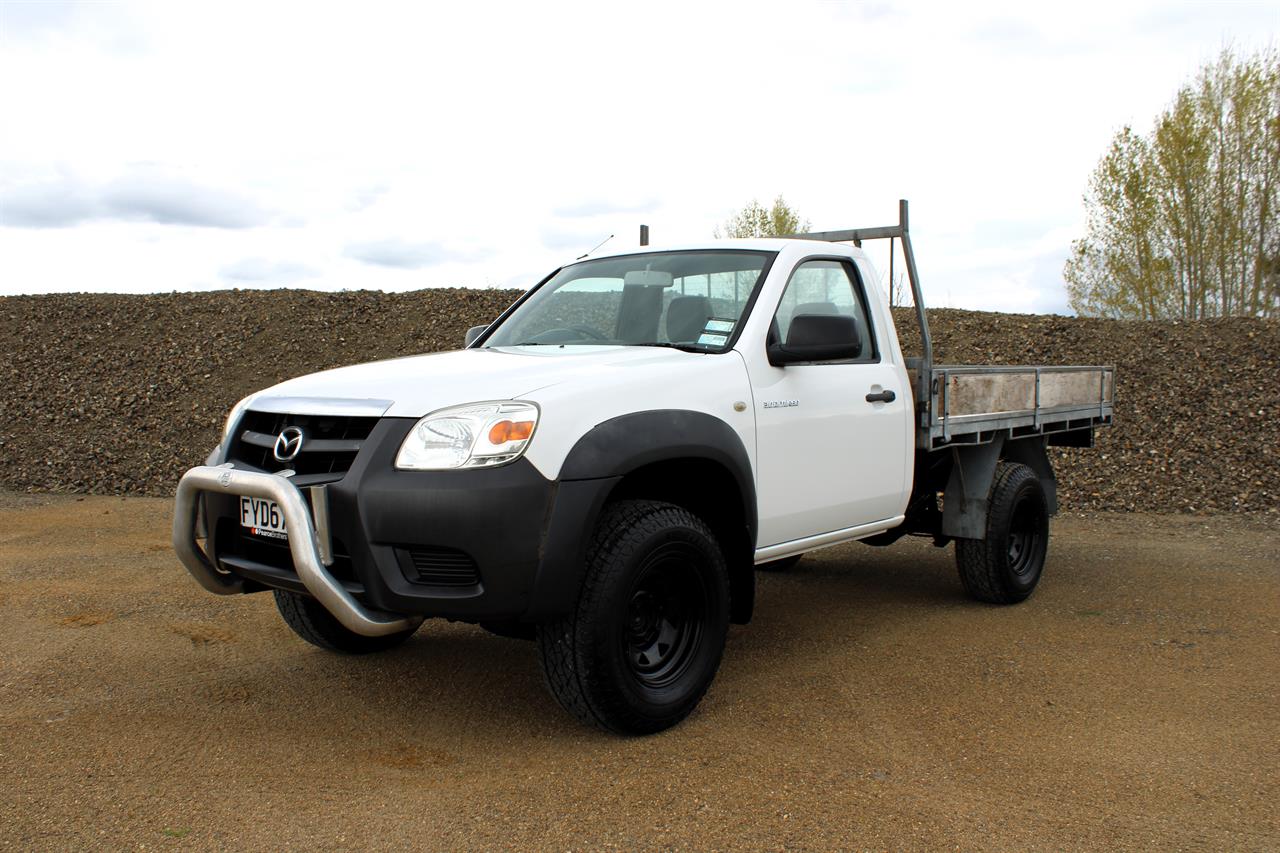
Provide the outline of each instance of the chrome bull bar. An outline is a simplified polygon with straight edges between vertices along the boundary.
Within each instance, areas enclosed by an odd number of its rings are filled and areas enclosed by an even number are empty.
[[[325,568],[332,562],[328,532],[327,499],[316,500],[316,520],[324,536],[319,536],[301,491],[285,477],[276,474],[238,470],[230,466],[205,466],[192,467],[181,479],[177,490],[173,531],[173,546],[182,563],[201,586],[215,594],[233,594],[243,592],[244,581],[238,576],[218,570],[196,540],[199,492],[208,492],[268,499],[276,503],[284,515],[290,551],[296,572],[309,593],[349,630],[364,636],[383,636],[416,627],[421,621],[421,617],[408,617],[368,609],[355,599]]]

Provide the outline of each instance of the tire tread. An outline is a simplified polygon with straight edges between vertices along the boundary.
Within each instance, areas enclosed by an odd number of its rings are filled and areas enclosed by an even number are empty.
[[[671,527],[687,527],[714,542],[714,535],[704,522],[684,508],[668,503],[644,500],[621,500],[606,507],[592,536],[587,551],[587,569],[577,603],[573,611],[560,619],[538,626],[538,645],[546,684],[561,706],[580,721],[614,733],[638,733],[661,730],[651,720],[635,713],[621,698],[601,686],[602,675],[597,672],[586,630],[596,603],[624,571],[638,548],[653,535]],[[707,681],[688,704],[690,710],[698,703],[710,685]],[[728,594],[727,574],[721,561],[720,577],[726,602]]]
[[[983,540],[957,539],[955,552],[958,571],[962,585],[967,594],[980,601],[995,604],[1012,604],[1025,600],[1031,591],[1021,592],[1010,588],[1004,581],[1003,572],[1005,555],[992,544],[995,538],[994,522],[1012,513],[1012,503],[1023,481],[1029,479],[1038,480],[1037,476],[1027,465],[1002,461],[998,464],[989,495],[986,536]]]

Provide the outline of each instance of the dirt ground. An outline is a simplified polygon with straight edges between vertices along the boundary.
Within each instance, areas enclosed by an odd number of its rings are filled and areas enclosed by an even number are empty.
[[[266,594],[222,599],[199,590],[168,550],[169,502],[159,499],[0,495],[0,848],[509,849],[1279,849],[1280,833],[1280,533],[1259,521],[1229,517],[1091,516],[1058,519],[1047,577],[1031,601],[1012,609],[976,605],[962,597],[949,550],[914,541],[881,550],[855,544],[812,554],[788,575],[762,576],[755,622],[732,630],[721,673],[698,712],[676,730],[645,739],[622,739],[582,728],[559,709],[543,688],[533,644],[493,637],[473,626],[430,623],[404,648],[373,658],[341,659],[308,646],[288,632]]]

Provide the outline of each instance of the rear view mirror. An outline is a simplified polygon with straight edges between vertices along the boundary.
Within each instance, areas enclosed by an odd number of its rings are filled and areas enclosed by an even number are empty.
[[[767,350],[767,356],[770,363],[776,366],[798,363],[858,358],[861,354],[862,346],[857,321],[851,316],[802,314],[792,319],[785,343],[777,342],[770,344]]]
[[[464,341],[464,348],[470,347],[488,328],[488,324],[470,327],[465,334]]]
[[[666,288],[674,285],[673,276],[670,272],[647,270],[637,270],[624,273],[624,286],[653,286]]]

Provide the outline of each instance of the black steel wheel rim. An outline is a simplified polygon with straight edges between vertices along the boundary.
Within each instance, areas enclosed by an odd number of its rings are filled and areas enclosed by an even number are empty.
[[[651,688],[663,688],[675,683],[688,671],[696,656],[704,630],[708,612],[706,590],[691,554],[681,549],[666,549],[650,558],[639,572],[627,603],[624,628],[625,659],[631,673],[642,685]]]
[[[1043,506],[1030,495],[1026,495],[1016,504],[1012,514],[1007,546],[1009,565],[1013,573],[1020,578],[1024,579],[1032,575],[1038,570],[1045,534],[1045,512]]]

